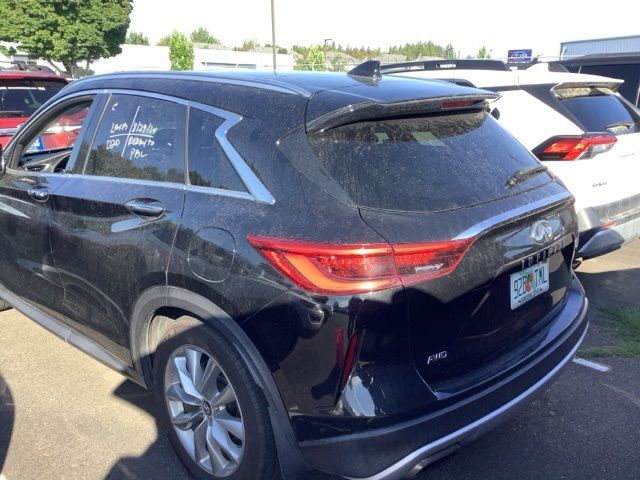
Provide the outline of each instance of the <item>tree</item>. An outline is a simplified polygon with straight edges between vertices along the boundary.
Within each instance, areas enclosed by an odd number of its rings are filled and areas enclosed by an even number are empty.
[[[415,43],[408,43],[403,46],[400,45],[391,47],[388,52],[391,54],[397,54],[404,55],[409,60],[415,60],[424,57],[441,57],[449,59],[455,58],[455,51],[453,45],[449,44],[445,47],[434,43],[431,41],[424,42],[420,41]]]
[[[293,49],[302,57],[296,60],[294,67],[295,70],[304,70],[319,71],[326,70],[325,63],[325,58],[320,46],[316,45],[309,48],[294,45]]]
[[[193,44],[182,34],[176,31],[174,31],[169,37],[168,43],[169,49],[169,56],[171,64],[171,70],[192,70],[194,63],[194,55]]]
[[[479,50],[477,56],[478,59],[487,59],[491,58],[491,50],[487,50],[485,46],[483,45]]]
[[[220,40],[214,37],[209,33],[207,29],[203,27],[199,27],[191,33],[190,38],[192,43],[215,44],[221,44]]]
[[[247,39],[249,40],[244,40],[242,46],[238,47],[234,47],[235,52],[236,51],[253,51],[257,50],[260,46],[260,45],[257,40],[253,39]]]
[[[168,46],[171,35],[167,35],[163,37],[162,37],[156,42],[156,46]]]
[[[132,31],[128,33],[124,44],[137,45],[144,45],[148,46],[149,42],[148,38],[143,33],[139,32]]]
[[[62,1],[40,0],[1,0],[0,5],[0,40],[19,43],[18,49],[27,52],[30,57],[43,59],[59,70],[52,62],[62,62],[67,73],[73,75],[78,72],[77,61],[85,61],[87,70],[91,62],[97,59],[113,56],[121,52],[121,46],[124,42],[129,24],[129,16],[132,8],[130,0],[68,0]]]

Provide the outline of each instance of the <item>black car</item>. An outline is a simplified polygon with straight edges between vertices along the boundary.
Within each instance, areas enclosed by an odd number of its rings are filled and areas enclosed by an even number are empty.
[[[0,188],[0,296],[28,317],[144,387],[156,389],[159,426],[170,438],[183,462],[197,478],[248,479],[303,476],[313,469],[352,478],[391,479],[410,476],[507,418],[547,387],[574,354],[586,330],[587,299],[572,270],[577,229],[572,196],[538,161],[498,125],[487,110],[494,93],[442,82],[380,77],[375,64],[366,64],[350,73],[133,73],[96,76],[74,82],[40,109],[12,140],[4,152]],[[36,149],[33,144],[62,117],[71,118],[82,128],[66,148]]]

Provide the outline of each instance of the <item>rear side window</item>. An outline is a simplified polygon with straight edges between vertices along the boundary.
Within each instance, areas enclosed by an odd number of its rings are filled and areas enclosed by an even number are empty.
[[[26,117],[30,116],[44,103],[58,92],[67,84],[63,82],[49,81],[23,80],[5,80],[0,82],[0,118],[5,117]]]
[[[576,88],[557,88],[553,92],[562,105],[581,123],[587,132],[610,132],[616,134],[624,134],[640,131],[640,117],[631,111],[613,91],[607,88],[595,87],[578,87]]]
[[[92,175],[184,183],[184,126],[186,122],[186,107],[180,104],[153,98],[130,95],[116,95],[112,96],[107,104],[99,127],[94,138],[84,170],[85,174]]]
[[[201,110],[193,108],[189,111],[188,156],[189,181],[191,185],[246,192],[245,186],[236,172],[216,138],[216,131],[224,123],[224,119]]]
[[[543,174],[534,176],[511,189],[505,188],[505,180],[519,170],[538,165],[533,156],[498,125],[491,115],[483,111],[361,122],[339,127],[309,138],[312,148],[327,172],[357,205],[366,207],[402,211],[437,211],[467,206],[500,198],[548,181],[550,176]]]

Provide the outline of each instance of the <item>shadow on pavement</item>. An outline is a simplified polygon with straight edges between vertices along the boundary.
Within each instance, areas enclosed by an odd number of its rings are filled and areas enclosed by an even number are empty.
[[[0,474],[2,471],[10,443],[14,420],[15,411],[13,402],[13,398],[10,389],[1,374],[0,377]]]
[[[585,271],[582,267],[576,272],[580,281],[584,287],[592,307],[618,306],[623,307],[640,307],[640,268],[634,268],[614,270],[599,272],[593,272]]]
[[[190,480],[191,478],[178,459],[167,437],[159,432],[156,439],[142,455],[135,457],[124,457],[118,460],[105,477],[105,480],[146,480],[157,479]],[[156,410],[153,393],[144,389],[131,381],[126,380],[113,392],[115,396],[132,404],[143,410],[156,419]]]

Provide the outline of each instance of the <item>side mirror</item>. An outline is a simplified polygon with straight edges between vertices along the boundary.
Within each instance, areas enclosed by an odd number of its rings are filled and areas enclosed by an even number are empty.
[[[5,170],[6,170],[6,166],[5,162],[4,153],[2,145],[0,145],[0,174],[4,174]]]

